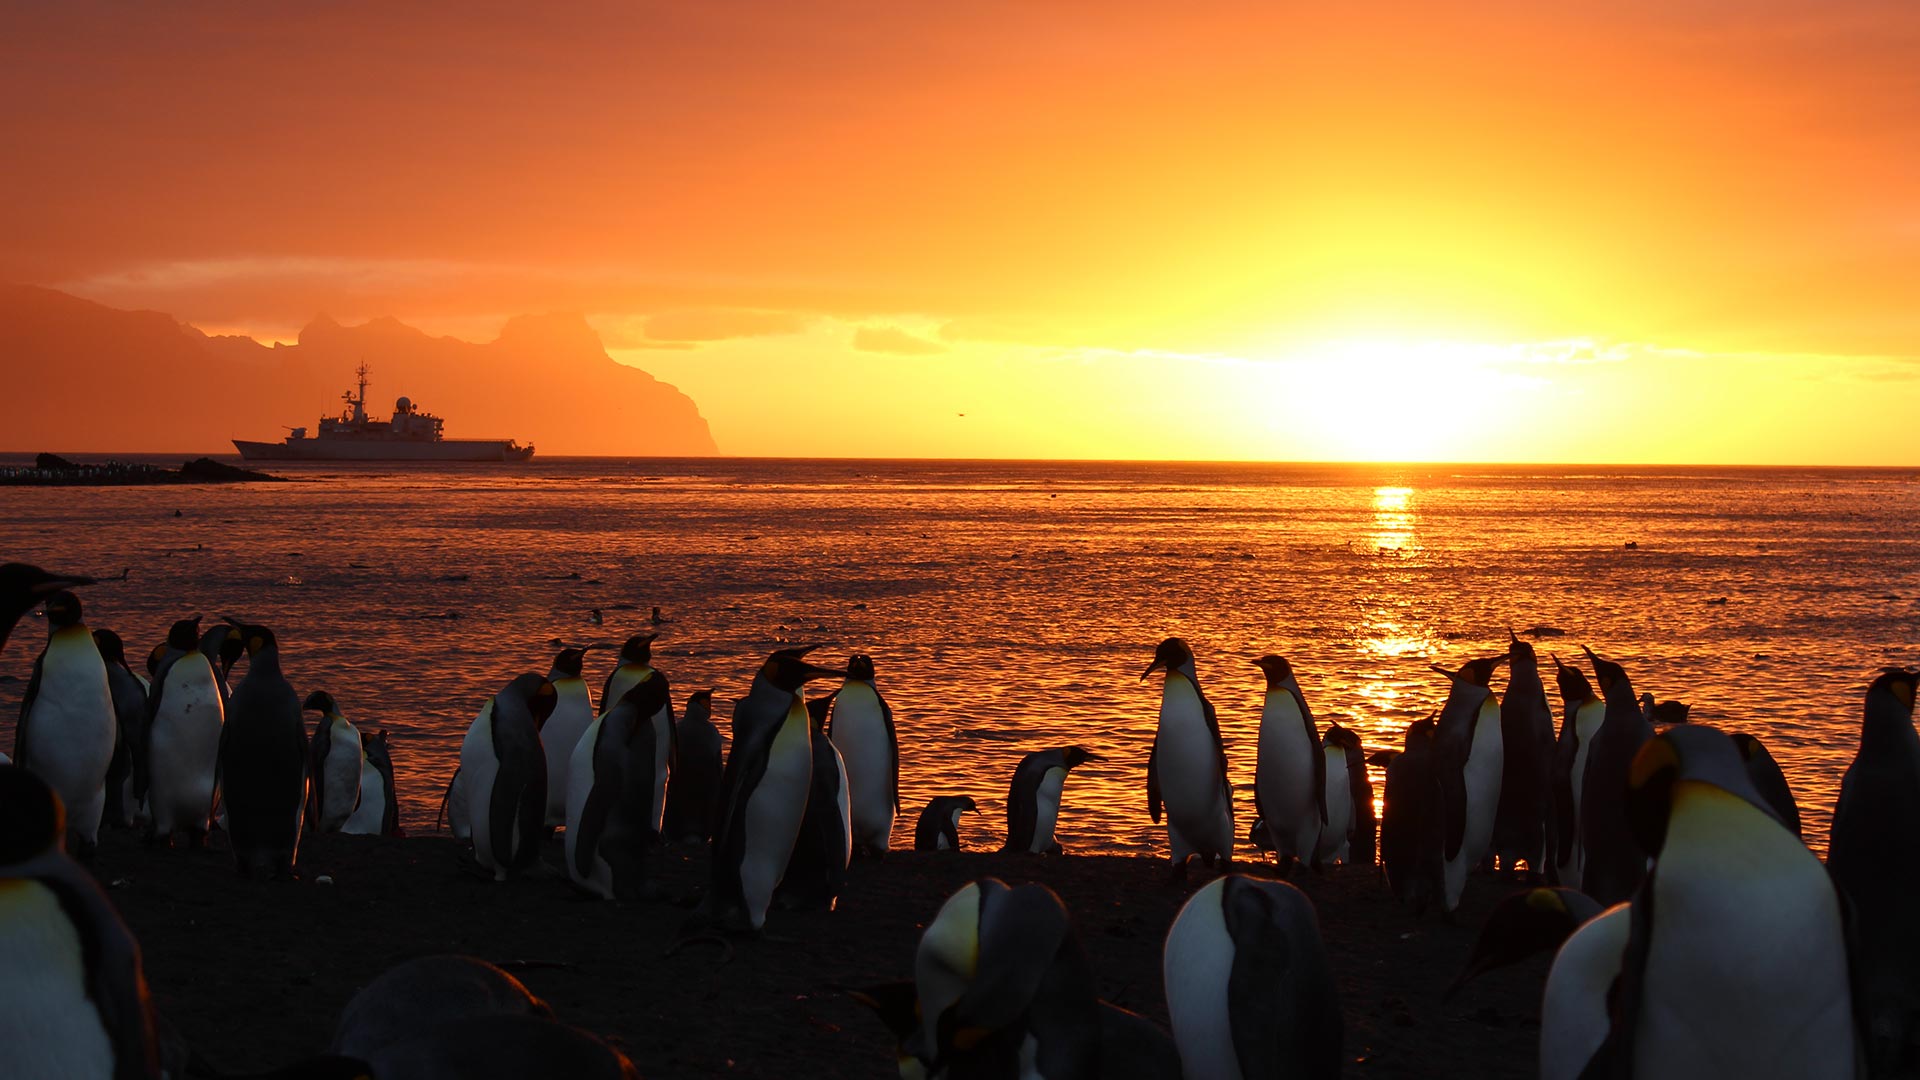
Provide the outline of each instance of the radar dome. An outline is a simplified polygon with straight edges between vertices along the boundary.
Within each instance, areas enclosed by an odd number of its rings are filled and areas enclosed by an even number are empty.
[[[412,403],[409,397],[403,396],[398,398],[395,404],[395,412],[403,414],[411,412],[412,408]]]

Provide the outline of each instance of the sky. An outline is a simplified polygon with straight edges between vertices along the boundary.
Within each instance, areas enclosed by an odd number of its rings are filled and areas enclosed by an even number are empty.
[[[618,360],[645,368],[697,400],[724,452],[751,455],[1858,464],[1920,464],[1909,402],[1920,373],[1920,7],[1909,0],[1166,4],[509,4],[425,2],[50,4],[0,0],[0,280],[51,286],[114,306],[161,309],[206,330],[288,341],[320,311],[348,323],[389,315],[431,331],[485,341],[518,312],[583,311]]]

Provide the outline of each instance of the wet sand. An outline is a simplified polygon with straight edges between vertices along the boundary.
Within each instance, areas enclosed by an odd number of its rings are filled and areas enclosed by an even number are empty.
[[[305,842],[300,883],[251,882],[235,876],[227,853],[149,850],[124,832],[104,836],[94,867],[141,943],[157,1008],[207,1064],[228,1072],[265,1071],[325,1050],[337,1015],[356,990],[392,964],[415,956],[451,952],[529,965],[515,973],[564,1020],[605,1036],[630,1054],[645,1077],[894,1077],[893,1041],[878,1019],[834,988],[909,978],[919,930],[952,891],[977,876],[1044,882],[1060,894],[1072,912],[1104,998],[1166,1023],[1159,956],[1165,931],[1187,894],[1210,875],[1200,870],[1186,886],[1171,884],[1165,861],[1119,856],[1043,857],[972,853],[897,853],[881,863],[857,861],[836,913],[770,913],[767,939],[741,942],[729,964],[712,945],[693,944],[672,958],[661,956],[688,912],[671,901],[622,903],[580,899],[558,870],[559,844],[547,851],[548,876],[497,885],[483,878],[463,846],[445,837],[325,837]],[[1455,925],[1405,916],[1371,867],[1294,875],[1316,903],[1345,1011],[1347,1077],[1534,1076],[1538,1005],[1546,958],[1484,978],[1445,1004],[1442,992],[1464,963],[1475,928],[1512,883],[1488,877],[1472,881]],[[706,854],[663,853],[659,872],[669,896],[688,904],[704,885]]]

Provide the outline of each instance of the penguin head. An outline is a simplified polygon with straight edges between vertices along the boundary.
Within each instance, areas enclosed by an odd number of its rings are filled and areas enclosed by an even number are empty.
[[[249,659],[269,653],[277,653],[277,641],[272,630],[264,625],[243,623],[229,618],[226,623],[233,628],[234,633],[223,638],[218,644],[219,654],[223,663],[228,663],[229,652],[236,660],[242,650]]]
[[[1064,993],[1058,983],[1071,983],[1086,965],[1065,906],[1051,889],[1038,883],[1011,888],[997,878],[982,878],[955,892],[924,931],[915,954],[915,987],[922,1011],[921,1028],[909,1038],[906,1049],[927,1065],[929,1075],[939,1075],[1005,1028],[1022,1020],[1034,993]],[[1051,992],[1040,988],[1059,979]],[[1094,1008],[1090,984],[1087,1005]]]
[[[51,629],[60,629],[79,624],[82,618],[82,608],[78,597],[71,592],[61,589],[47,596],[44,605],[46,619]]]
[[[13,602],[19,610],[24,610],[36,600],[66,588],[94,584],[94,579],[85,576],[54,573],[29,564],[17,563],[0,564],[0,597]]]
[[[159,666],[164,658],[169,647],[165,642],[154,646],[147,656],[146,665],[147,674],[151,677],[157,675]]]
[[[1756,736],[1746,732],[1739,732],[1729,735],[1740,755],[1743,762],[1750,762],[1763,757],[1772,757],[1764,745]]]
[[[1869,721],[1879,716],[1903,723],[1910,723],[1914,706],[1916,685],[1920,685],[1920,674],[1899,668],[1888,668],[1879,675],[1869,687],[1866,697],[1866,713]]]
[[[654,633],[632,635],[622,646],[620,653],[620,659],[622,663],[642,665],[651,665],[651,643],[659,636]]]
[[[1106,761],[1104,757],[1094,753],[1079,745],[1070,745],[1062,749],[1063,760],[1066,768],[1070,770],[1090,761]]]
[[[1627,819],[1634,836],[1643,850],[1657,857],[1663,848],[1672,816],[1681,808],[1685,800],[1708,788],[1744,801],[1784,829],[1778,815],[1753,786],[1738,746],[1725,733],[1704,724],[1670,728],[1643,744],[1631,763],[1628,779]]]
[[[584,655],[594,647],[590,644],[579,648],[567,648],[558,653],[553,661],[552,670],[560,676],[576,678],[582,677]]]
[[[866,654],[852,654],[848,660],[847,677],[851,680],[855,680],[871,682],[875,679],[875,668],[871,657]]]
[[[165,644],[166,647],[184,652],[192,651],[197,647],[201,639],[201,632],[199,628],[202,616],[195,616],[189,619],[176,620],[170,628]]]
[[[1346,750],[1358,751],[1361,746],[1361,741],[1357,733],[1340,725],[1336,722],[1331,722],[1323,737],[1322,743],[1324,747],[1336,747]]]
[[[556,709],[558,702],[557,690],[551,682],[536,675],[528,675],[518,676],[514,682],[519,683],[530,678],[538,682],[523,690],[528,707],[535,720],[536,726],[542,726]]]
[[[846,677],[846,670],[821,667],[807,662],[804,656],[816,646],[807,646],[778,650],[771,654],[760,669],[759,676],[778,688],[791,693],[797,692],[802,685],[813,679],[827,677]]]
[[[8,764],[0,766],[0,867],[18,863],[62,846],[65,834],[65,809],[58,796],[42,778],[22,767]]]
[[[1271,690],[1283,688],[1293,677],[1293,672],[1289,661],[1284,657],[1274,654],[1267,654],[1252,662],[1264,672],[1266,679],[1266,689]]]
[[[302,706],[303,710],[317,711],[328,716],[338,712],[337,704],[334,698],[330,693],[323,691],[315,691],[308,696]]]
[[[696,720],[708,721],[711,715],[711,703],[713,691],[709,689],[702,689],[691,694],[685,702],[681,721]]]
[[[829,694],[805,700],[805,706],[809,716],[810,728],[813,734],[817,735],[823,733],[834,696]]]
[[[1492,674],[1495,669],[1509,660],[1507,654],[1490,657],[1473,659],[1465,662],[1456,673],[1436,664],[1429,665],[1433,670],[1448,676],[1450,680],[1475,687],[1486,688],[1490,686]]]
[[[1594,671],[1595,681],[1599,686],[1602,697],[1608,696],[1613,687],[1621,686],[1630,691],[1631,687],[1624,669],[1621,665],[1601,658],[1588,647],[1583,646],[1583,650],[1586,654]]]
[[[1430,717],[1410,724],[1405,734],[1403,746],[1405,751],[1413,751],[1425,748],[1432,741],[1435,731],[1435,720]]]
[[[1487,972],[1519,962],[1537,953],[1556,950],[1582,923],[1600,912],[1599,904],[1583,894],[1567,888],[1539,887],[1512,892],[1495,906],[1478,933],[1466,967],[1445,992],[1449,998],[1470,981]]]
[[[1596,697],[1591,685],[1582,671],[1576,667],[1564,664],[1554,655],[1557,685],[1564,701],[1570,703],[1584,702]]]
[[[1509,628],[1510,641],[1508,654],[1509,670],[1511,671],[1523,668],[1532,669],[1537,667],[1537,655],[1533,645],[1521,639]]]
[[[669,697],[667,683],[664,678],[647,678],[631,687],[622,695],[618,705],[631,705],[639,717],[652,718],[666,705]]]
[[[1194,654],[1184,639],[1177,637],[1170,637],[1163,640],[1156,648],[1153,659],[1140,676],[1141,682],[1156,670],[1181,671],[1189,676],[1193,675]]]
[[[108,629],[95,629],[92,634],[103,661],[110,665],[126,666],[124,643],[117,633]]]

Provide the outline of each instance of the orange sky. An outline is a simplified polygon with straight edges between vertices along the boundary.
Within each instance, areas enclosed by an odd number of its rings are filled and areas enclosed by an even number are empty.
[[[11,5],[0,41],[0,279],[45,284],[117,306],[163,309],[204,328],[287,338],[319,310],[349,321],[384,315],[484,341],[514,312],[584,310],[619,357],[682,387],[699,402],[723,450],[740,454],[1862,463],[1920,463],[1908,395],[1920,373],[1920,11],[1911,1],[1630,3],[1314,4],[631,5],[321,4]]]

